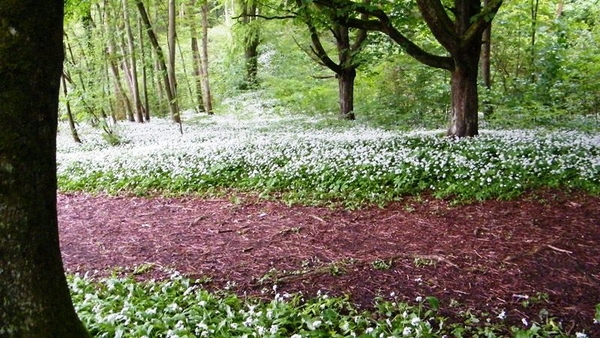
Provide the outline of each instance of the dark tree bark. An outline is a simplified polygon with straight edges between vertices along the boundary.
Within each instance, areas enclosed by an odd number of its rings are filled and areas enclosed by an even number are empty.
[[[350,41],[349,28],[346,26],[341,26],[339,25],[334,28],[334,36],[335,36],[339,59],[338,68],[335,70],[338,81],[340,116],[345,119],[352,120],[356,118],[355,116],[353,102],[354,104],[354,84],[356,76],[357,63],[353,59],[353,54],[355,51],[352,47]]]
[[[337,16],[337,21],[346,26],[378,31],[386,34],[416,60],[426,65],[451,71],[451,117],[447,135],[459,137],[474,136],[478,134],[478,112],[479,102],[477,87],[477,79],[483,32],[489,25],[502,4],[503,0],[489,0],[488,5],[482,6],[481,1],[465,0],[454,0],[454,5],[450,10],[439,0],[416,0],[422,16],[428,27],[436,39],[446,50],[450,56],[440,56],[429,53],[421,48],[395,28],[387,14],[375,6],[368,6],[348,0],[314,0],[318,4],[329,8],[338,9],[345,15]],[[359,19],[346,13],[356,12],[369,15],[370,20]]]
[[[59,89],[63,58],[63,0],[43,0],[0,1],[0,337],[89,337],[74,311],[64,273],[59,245],[56,203],[56,139]]]
[[[480,59],[483,30],[476,33],[475,37],[452,47],[455,66],[452,71],[451,80],[451,120],[448,132],[448,135],[461,137],[478,135],[478,108],[479,102],[477,82],[478,78],[478,68]],[[457,36],[464,36],[471,25],[471,18],[477,15],[481,12],[481,5],[479,1],[460,0],[455,2],[457,15],[455,19],[455,32]]]
[[[356,117],[354,111],[354,86],[356,75],[356,68],[352,67],[350,68],[344,69],[337,75],[338,79],[339,100],[340,114],[341,118],[350,120],[354,120]]]

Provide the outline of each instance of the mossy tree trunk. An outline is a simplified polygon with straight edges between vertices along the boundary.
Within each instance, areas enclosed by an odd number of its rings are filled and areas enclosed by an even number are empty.
[[[63,0],[47,0],[43,1],[25,0],[16,1],[0,0],[0,337],[89,337],[74,311],[64,273],[59,245],[56,204],[56,142],[58,99],[63,58]]]

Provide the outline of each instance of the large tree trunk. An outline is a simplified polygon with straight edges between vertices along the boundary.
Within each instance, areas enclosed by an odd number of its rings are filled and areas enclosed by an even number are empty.
[[[451,114],[450,125],[448,131],[448,136],[463,137],[469,137],[478,135],[478,112],[479,106],[478,89],[477,84],[479,63],[481,52],[481,45],[483,37],[483,31],[479,31],[470,41],[464,41],[458,44],[447,43],[451,47],[452,57],[454,61],[454,67],[451,71]],[[455,31],[459,36],[465,34],[471,26],[472,17],[481,12],[481,5],[478,1],[464,0],[455,0],[455,7],[456,14],[455,25]]]
[[[60,253],[56,204],[56,139],[59,89],[63,58],[63,0],[50,0],[44,1],[23,0],[19,1],[3,1],[0,9],[0,108],[0,337],[89,337],[74,311],[65,277]]]
[[[478,135],[478,100],[477,73],[478,62],[470,64],[466,63],[462,65],[457,65],[456,69],[452,72],[451,79],[451,117],[450,126],[448,131],[448,135],[457,137],[474,136]]]
[[[338,79],[339,97],[340,114],[341,118],[349,120],[354,120],[355,118],[353,102],[354,100],[354,84],[356,76],[356,68],[352,67],[353,68],[344,69],[337,75]]]

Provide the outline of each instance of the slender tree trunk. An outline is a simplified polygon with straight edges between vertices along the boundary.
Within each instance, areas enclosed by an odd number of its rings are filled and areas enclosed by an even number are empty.
[[[490,22],[490,24],[483,34],[482,56],[481,61],[481,69],[483,82],[485,87],[488,92],[491,91],[491,85],[492,87],[491,78],[491,33],[492,27]],[[484,106],[483,111],[485,116],[491,116],[493,112],[493,107],[489,101],[489,99],[487,99],[483,102]],[[490,0],[484,0],[484,5],[488,4]]]
[[[202,0],[201,11],[202,33],[202,49],[201,53],[202,71],[202,93],[204,105],[206,112],[210,115],[214,115],[212,104],[212,99],[209,81],[208,46],[208,28],[209,24],[208,19],[208,15],[209,9],[207,0]]]
[[[140,123],[144,122],[143,109],[139,89],[139,85],[137,71],[137,62],[136,51],[130,21],[128,4],[128,0],[122,0],[123,17],[127,40],[127,48],[129,56],[129,80],[133,101],[134,113],[136,121]]]
[[[195,35],[196,33],[194,29],[191,33],[192,35],[191,42],[191,46],[194,64],[193,69],[195,83],[196,95],[197,106],[199,111],[206,111],[204,104],[202,92],[202,82],[203,84],[202,75],[202,63],[198,45],[198,41]]]
[[[202,64],[200,52],[198,43],[197,34],[197,25],[196,20],[197,18],[195,8],[196,10],[196,0],[190,0],[189,7],[190,5],[190,23],[189,25],[191,37],[191,45],[193,60],[193,70],[195,83],[196,95],[196,102],[198,111],[206,111],[204,105],[202,94]]]
[[[59,245],[57,214],[56,140],[59,91],[63,60],[63,0],[49,0],[43,1],[22,0],[2,2],[0,6],[0,132],[0,337],[59,337],[70,338],[89,337],[74,310],[64,272]]]
[[[72,49],[71,45],[69,42],[67,34],[64,34],[64,42],[66,49],[67,54],[65,58],[71,64],[75,65],[75,60]],[[90,106],[87,102],[87,100],[82,96],[81,101],[86,111],[90,116],[94,116],[95,114],[94,110]],[[77,77],[79,81],[79,84],[81,87],[82,92],[86,92],[86,88],[84,80],[81,72],[77,72]],[[72,78],[70,78],[72,86],[76,86]],[[84,60],[88,59],[84,55]],[[84,63],[89,64],[89,61]]]
[[[177,99],[177,86],[175,70],[176,56],[176,5],[175,0],[168,0],[168,7],[168,57],[167,72],[169,80],[169,84],[172,95],[172,104],[176,113],[172,117],[173,121],[181,124]]]
[[[61,77],[61,82],[66,103],[66,107],[68,120],[71,133],[73,140],[77,143],[82,143],[81,139],[80,139],[77,131],[72,113],[70,104],[68,96],[68,92],[67,85],[66,76],[63,72],[63,74]]]
[[[148,93],[148,80],[146,62],[146,57],[145,46],[143,36],[143,25],[140,16],[137,21],[139,33],[139,39],[140,53],[142,61],[142,87],[144,98],[144,103],[142,107],[143,109],[144,120],[149,123],[150,119],[150,111]]]
[[[530,80],[533,84],[537,79],[535,63],[536,59],[536,41],[537,25],[537,21],[539,5],[539,0],[530,0],[531,21],[530,44],[530,54],[531,76]]]
[[[116,50],[112,28],[112,23],[109,17],[110,13],[107,9],[105,12],[105,30],[107,37],[107,55],[108,63],[113,83],[116,99],[116,104],[123,107],[124,117],[133,120],[132,109],[131,103],[121,82]],[[105,8],[107,8],[107,1],[105,1]],[[111,115],[115,115],[114,111]]]
[[[165,57],[161,47],[160,46],[144,5],[141,0],[136,0],[137,6],[147,31],[148,35],[157,57],[157,64],[159,68],[159,72],[162,74],[164,86],[168,101],[171,118],[177,123],[181,123],[175,93],[170,89],[172,88],[165,61]]]
[[[127,92],[126,88],[121,87],[122,93],[127,99],[128,103],[127,116],[127,120],[131,122],[135,122],[135,106],[129,98],[129,94],[133,100],[134,93],[131,74],[131,68],[129,60],[126,56],[128,53],[126,49],[126,45],[125,40],[123,36],[121,36],[119,47],[121,56],[119,58],[121,68],[123,76],[129,90]],[[119,31],[123,29],[123,27],[119,27]]]

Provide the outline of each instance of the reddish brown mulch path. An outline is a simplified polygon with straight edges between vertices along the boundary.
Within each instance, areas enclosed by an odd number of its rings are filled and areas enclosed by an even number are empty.
[[[493,319],[503,308],[514,324],[521,325],[521,318],[539,322],[538,312],[543,309],[562,320],[564,328],[572,333],[584,330],[591,337],[600,337],[600,324],[593,324],[594,306],[600,302],[600,197],[556,192],[543,192],[513,201],[490,201],[454,207],[441,200],[408,200],[390,205],[383,209],[374,207],[353,211],[315,207],[293,206],[267,201],[245,201],[237,204],[227,200],[208,200],[196,198],[152,198],[93,196],[84,194],[59,194],[59,224],[64,262],[68,271],[105,275],[115,271],[132,272],[135,266],[144,266],[142,278],[167,278],[171,269],[207,281],[207,287],[221,288],[228,282],[235,282],[234,292],[258,295],[276,283],[280,292],[298,292],[313,295],[319,290],[335,295],[348,294],[357,305],[369,307],[376,296],[389,297],[393,291],[400,299],[412,302],[418,296],[437,296],[447,316],[471,309],[489,312]]]

